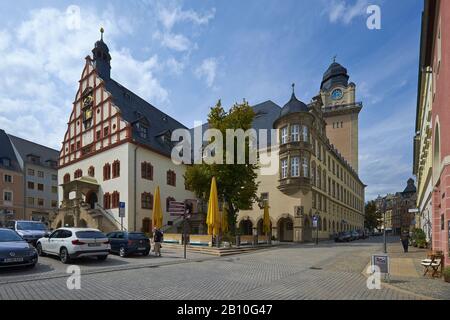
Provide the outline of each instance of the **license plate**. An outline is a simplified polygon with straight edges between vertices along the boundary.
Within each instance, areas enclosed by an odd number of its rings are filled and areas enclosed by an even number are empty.
[[[23,262],[23,258],[6,258],[4,261],[7,263],[19,262]]]
[[[137,249],[139,250],[144,250],[148,249],[144,247],[140,247],[140,248]]]
[[[99,243],[89,243],[88,246],[91,247],[98,247],[102,245]]]

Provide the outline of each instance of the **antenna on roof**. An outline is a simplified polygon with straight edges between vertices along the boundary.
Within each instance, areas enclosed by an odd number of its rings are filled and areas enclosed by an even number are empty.
[[[333,63],[335,63],[337,58],[337,55],[334,55],[333,59]]]

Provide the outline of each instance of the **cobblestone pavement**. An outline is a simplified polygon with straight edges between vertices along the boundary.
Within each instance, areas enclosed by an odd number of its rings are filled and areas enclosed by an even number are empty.
[[[381,251],[380,239],[372,239],[345,244],[323,243],[318,246],[312,245],[288,245],[277,248],[229,257],[202,257],[186,262],[180,260],[140,265],[136,268],[116,269],[121,266],[110,266],[109,270],[91,273],[93,266],[89,269],[84,266],[80,290],[69,290],[66,284],[68,277],[60,274],[51,276],[19,281],[23,277],[10,275],[9,280],[14,282],[0,282],[0,299],[160,299],[262,299],[286,300],[291,299],[418,299],[415,295],[384,287],[380,290],[369,290],[366,286],[366,277],[361,273],[372,253]],[[0,272],[0,280],[5,275]]]
[[[398,275],[393,276],[390,284],[398,288],[437,299],[441,299],[450,300],[450,284],[443,281],[443,278],[432,278],[428,276],[423,276],[424,269],[419,262],[427,257],[427,249],[421,249],[410,247],[408,253],[404,253],[402,248],[398,239],[397,241],[391,242],[388,246],[388,250],[389,256],[393,259],[397,259],[409,262],[415,269],[415,274],[410,277]]]

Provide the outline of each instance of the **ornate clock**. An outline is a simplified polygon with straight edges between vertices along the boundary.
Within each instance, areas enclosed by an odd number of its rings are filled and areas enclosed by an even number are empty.
[[[343,95],[343,93],[341,89],[337,89],[333,90],[331,94],[331,98],[334,100],[338,100],[342,99]]]

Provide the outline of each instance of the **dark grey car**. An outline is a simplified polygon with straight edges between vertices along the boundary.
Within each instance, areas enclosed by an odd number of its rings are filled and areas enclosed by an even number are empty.
[[[45,235],[49,234],[47,227],[44,223],[35,221],[17,220],[19,221],[11,221],[7,222],[6,226],[10,229],[15,231],[26,241],[35,245],[38,239],[45,237]]]
[[[38,255],[36,249],[26,241],[18,234],[14,231],[9,229],[0,228],[0,268],[8,267],[27,266],[33,267],[37,264],[38,260]]]

